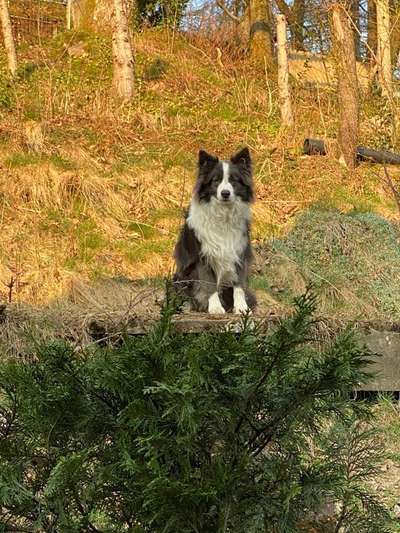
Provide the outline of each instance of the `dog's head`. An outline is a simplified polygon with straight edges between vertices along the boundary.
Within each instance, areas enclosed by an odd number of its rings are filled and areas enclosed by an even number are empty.
[[[202,150],[199,151],[198,176],[194,191],[194,195],[197,200],[201,202],[210,202],[213,197],[220,203],[229,205],[236,201],[250,202],[253,200],[252,163],[250,154],[248,148],[244,148],[227,161],[222,161]]]

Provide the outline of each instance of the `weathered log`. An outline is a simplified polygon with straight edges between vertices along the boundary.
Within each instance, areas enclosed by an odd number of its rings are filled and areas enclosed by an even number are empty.
[[[367,148],[362,146],[358,146],[356,155],[358,161],[367,161],[375,163],[393,165],[400,165],[400,155],[389,151],[383,150],[379,151]],[[303,153],[307,155],[326,155],[327,151],[323,140],[311,139],[305,139],[303,147]]]

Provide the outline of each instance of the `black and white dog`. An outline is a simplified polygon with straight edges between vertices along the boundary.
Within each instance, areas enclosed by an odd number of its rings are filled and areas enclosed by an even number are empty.
[[[249,235],[251,214],[250,208],[254,195],[253,189],[251,156],[248,149],[244,148],[228,161],[222,161],[204,151],[199,151],[198,175],[189,209],[174,253],[177,268],[174,278],[174,287],[190,298],[193,308],[198,311],[207,311],[212,314],[222,314],[232,310],[236,313],[244,313],[256,306],[255,296],[246,288],[249,267],[252,259],[252,253]]]

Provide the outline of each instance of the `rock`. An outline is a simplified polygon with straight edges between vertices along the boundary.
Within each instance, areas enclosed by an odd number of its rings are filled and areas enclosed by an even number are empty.
[[[81,42],[79,42],[75,44],[68,47],[67,48],[67,52],[69,56],[73,58],[86,57],[88,54],[86,50],[85,49],[85,43]]]

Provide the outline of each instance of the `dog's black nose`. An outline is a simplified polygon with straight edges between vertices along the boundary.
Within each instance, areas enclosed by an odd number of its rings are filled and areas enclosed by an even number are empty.
[[[231,194],[229,190],[222,190],[221,193],[222,198],[225,200],[226,200],[230,197],[230,193]]]

